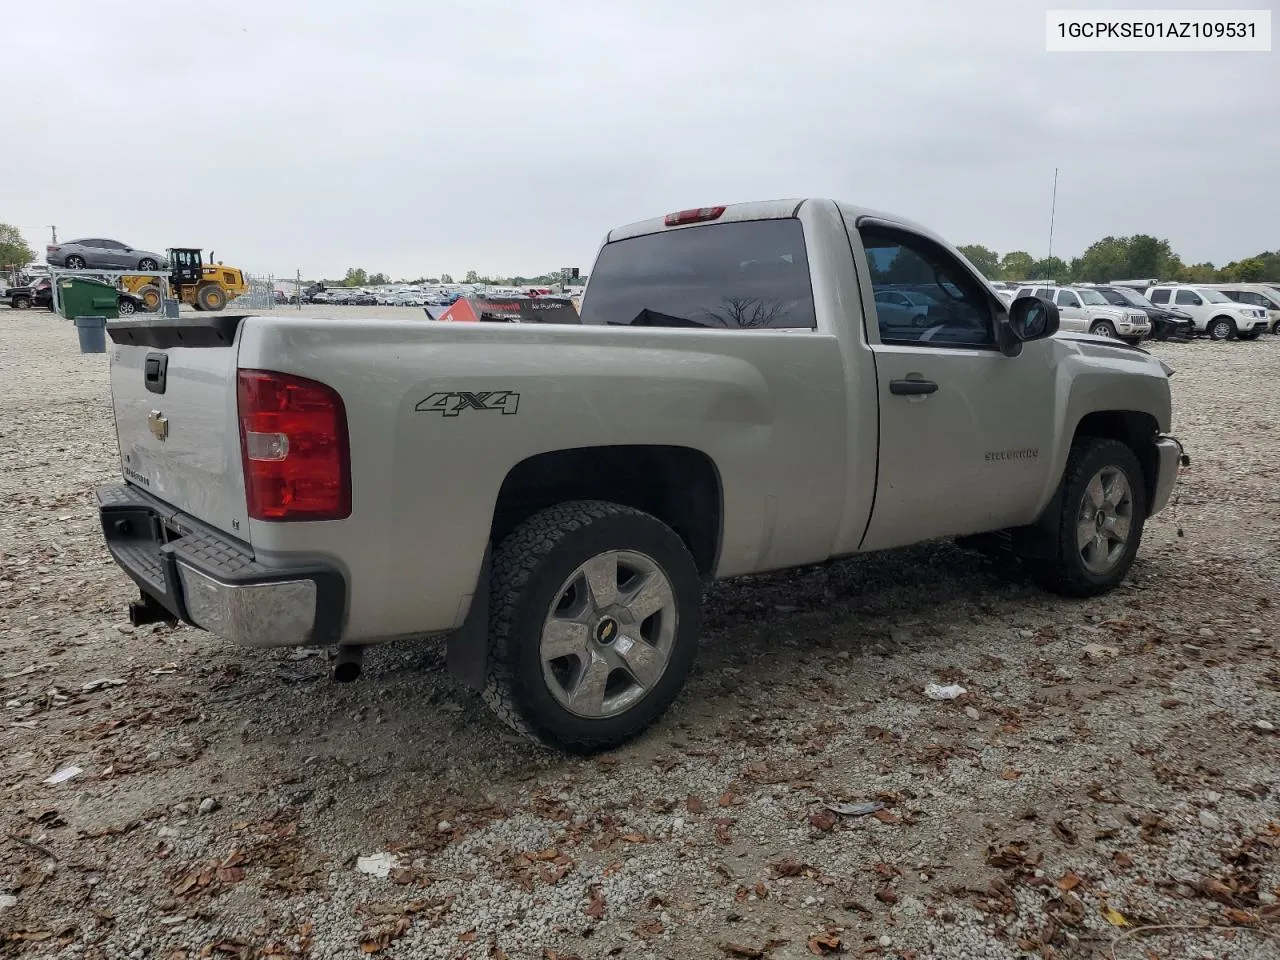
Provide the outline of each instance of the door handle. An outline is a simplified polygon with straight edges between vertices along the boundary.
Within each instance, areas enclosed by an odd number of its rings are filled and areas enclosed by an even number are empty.
[[[890,380],[890,392],[895,395],[914,396],[932,394],[938,390],[938,384],[932,381],[913,379]]]

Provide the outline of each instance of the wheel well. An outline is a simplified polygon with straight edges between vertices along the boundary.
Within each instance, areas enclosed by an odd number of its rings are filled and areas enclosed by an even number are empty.
[[[1159,433],[1159,426],[1155,417],[1150,414],[1136,411],[1100,411],[1086,415],[1080,422],[1075,431],[1075,438],[1086,436],[1115,439],[1127,445],[1135,454],[1143,471],[1148,504],[1154,499],[1159,467],[1157,449],[1154,441]]]
[[[515,465],[507,475],[499,491],[491,532],[491,543],[496,545],[522,521],[541,509],[564,501],[586,499],[606,500],[643,510],[668,524],[686,543],[702,576],[710,577],[715,569],[721,537],[722,494],[718,472],[707,454],[689,448],[657,445],[616,445],[563,450],[536,455]]]

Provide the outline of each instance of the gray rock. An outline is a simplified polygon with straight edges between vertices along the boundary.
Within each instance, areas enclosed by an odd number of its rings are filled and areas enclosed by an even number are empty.
[[[197,811],[201,814],[209,814],[218,809],[220,805],[218,799],[211,797],[202,798]]]

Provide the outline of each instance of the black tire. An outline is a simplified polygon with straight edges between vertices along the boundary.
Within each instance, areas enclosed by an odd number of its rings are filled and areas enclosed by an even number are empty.
[[[1116,329],[1112,323],[1108,321],[1099,321],[1094,323],[1090,326],[1089,333],[1092,335],[1116,339],[1118,335]]]
[[[225,307],[227,300],[225,291],[219,286],[215,284],[207,284],[197,289],[195,300],[198,308],[207,311],[220,311]]]
[[[1146,488],[1142,468],[1134,452],[1118,440],[1079,436],[1072,445],[1056,503],[1059,514],[1057,518],[1056,556],[1036,562],[1033,568],[1037,579],[1044,588],[1064,596],[1087,597],[1102,594],[1116,587],[1126,576],[1139,549],[1147,511]],[[1105,572],[1096,572],[1087,566],[1078,543],[1078,527],[1084,518],[1088,485],[1099,473],[1108,467],[1125,474],[1130,493],[1129,517],[1130,529],[1123,550]]]
[[[160,287],[154,284],[148,284],[135,291],[135,295],[141,300],[143,305],[142,309],[148,312],[156,312],[161,309],[164,297],[163,292]]]
[[[124,317],[134,315],[136,311],[135,305],[132,299],[122,297],[118,299],[118,316]]]
[[[639,510],[605,501],[571,501],[547,508],[527,519],[501,542],[492,557],[488,673],[483,699],[515,731],[543,744],[579,754],[608,749],[638,736],[667,709],[684,685],[694,660],[700,630],[702,585],[695,562],[681,539],[666,524]],[[612,550],[636,551],[654,560],[670,584],[676,612],[674,638],[666,667],[651,689],[638,702],[614,716],[587,718],[571,712],[557,701],[544,678],[540,647],[543,624],[566,579],[589,559]]]
[[[83,257],[76,255],[71,255],[66,258],[66,268],[75,270],[84,269],[86,265],[86,262]]]
[[[150,271],[158,270],[158,264],[153,258],[145,258],[139,261],[138,268],[139,270]]]
[[[1237,334],[1237,328],[1233,319],[1221,315],[1210,320],[1206,328],[1208,334],[1211,340],[1220,341],[1235,338]]]
[[[25,310],[30,309],[31,305],[30,298],[23,296],[16,296],[11,302],[12,308],[16,310]]]
[[[1246,341],[1253,341],[1258,339],[1262,333],[1261,329],[1256,328],[1247,332],[1242,332],[1238,334],[1238,339]]]

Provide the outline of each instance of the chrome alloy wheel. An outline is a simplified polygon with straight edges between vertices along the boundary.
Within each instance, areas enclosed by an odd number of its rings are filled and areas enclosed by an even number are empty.
[[[1125,555],[1133,525],[1134,498],[1128,477],[1123,471],[1113,466],[1107,466],[1100,469],[1086,486],[1077,514],[1077,544],[1085,568],[1095,575],[1106,575]]]
[[[633,707],[653,689],[667,668],[676,636],[677,608],[673,587],[665,571],[649,556],[633,551],[615,550],[596,555],[578,567],[562,584],[545,619],[540,636],[540,656],[544,681],[555,700],[571,713],[591,720],[615,716]]]

